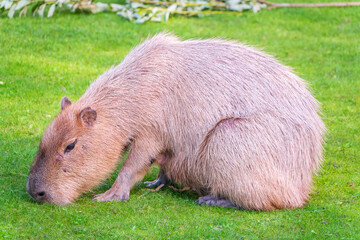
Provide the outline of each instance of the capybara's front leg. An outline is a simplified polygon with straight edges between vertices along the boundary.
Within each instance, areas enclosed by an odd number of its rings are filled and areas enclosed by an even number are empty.
[[[129,155],[120,171],[118,176],[116,180],[112,186],[109,190],[102,194],[97,195],[92,199],[95,201],[125,201],[129,199],[129,193],[134,184],[139,181],[143,179],[145,175],[149,170],[154,158],[159,154],[160,150],[160,145],[156,143],[153,139],[137,139],[131,144]]]

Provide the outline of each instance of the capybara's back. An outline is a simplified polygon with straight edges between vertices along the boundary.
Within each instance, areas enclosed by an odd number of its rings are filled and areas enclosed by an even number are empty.
[[[131,188],[135,182],[142,179],[151,164],[155,162],[161,165],[160,178],[170,180],[193,188],[201,194],[211,196],[200,198],[198,202],[212,205],[235,206],[246,209],[265,210],[300,207],[305,204],[311,190],[312,176],[319,166],[322,156],[322,146],[325,127],[319,115],[319,105],[307,88],[305,82],[297,76],[287,67],[279,63],[270,56],[251,47],[234,42],[214,39],[181,41],[171,35],[159,34],[143,43],[129,53],[122,63],[101,76],[93,83],[79,101],[71,105],[70,101],[62,111],[44,136],[53,136],[52,131],[57,125],[56,121],[63,123],[73,111],[85,127],[91,119],[91,124],[80,131],[89,148],[93,147],[92,153],[86,152],[86,159],[97,158],[94,173],[105,172],[97,178],[105,177],[115,166],[122,148],[130,145],[130,153],[113,187],[105,193],[96,197],[97,201],[123,200],[127,199]],[[92,183],[85,187],[76,180],[83,192],[99,182],[90,178]],[[103,142],[108,143],[109,148],[97,150]],[[88,171],[83,170],[80,175],[86,180]],[[73,137],[75,145],[79,138]],[[102,168],[102,161],[108,167]],[[89,114],[84,116],[83,111]]]

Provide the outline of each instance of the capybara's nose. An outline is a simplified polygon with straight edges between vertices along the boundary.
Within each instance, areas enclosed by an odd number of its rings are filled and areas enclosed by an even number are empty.
[[[45,191],[41,191],[39,192],[35,195],[35,199],[38,201],[41,201],[45,199],[46,197],[46,192]]]
[[[47,193],[42,185],[43,184],[39,184],[39,181],[31,176],[30,176],[27,183],[27,190],[28,192],[36,201],[43,202],[48,198],[48,194]]]

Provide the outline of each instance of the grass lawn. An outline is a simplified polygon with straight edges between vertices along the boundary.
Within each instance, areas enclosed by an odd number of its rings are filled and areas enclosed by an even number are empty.
[[[0,102],[0,239],[38,239],[42,238],[59,239],[144,239],[228,239],[232,238],[257,239],[360,239],[360,37],[360,8],[287,9],[263,10],[257,14],[245,13],[241,16],[221,15],[201,18],[170,18],[169,22],[161,24],[156,23],[134,24],[113,14],[105,13],[94,15],[62,13],[56,14],[51,19],[34,17],[9,19],[3,14],[0,19]],[[116,178],[116,173],[93,192],[85,194],[73,204],[66,206],[43,205],[35,203],[26,192],[27,175],[45,127],[59,111],[61,97],[65,95],[74,101],[82,95],[91,81],[114,64],[118,64],[131,48],[148,36],[164,30],[173,32],[184,39],[218,37],[237,40],[261,47],[286,64],[292,66],[299,75],[310,82],[315,96],[321,102],[328,131],[325,158],[322,169],[315,178],[314,190],[308,204],[301,209],[266,212],[244,211],[203,206],[194,203],[197,196],[190,192],[176,192],[168,187],[158,192],[147,192],[141,183],[132,189],[129,202],[95,203],[90,200],[92,195],[106,191]],[[151,180],[156,177],[158,169],[154,167],[144,180]]]

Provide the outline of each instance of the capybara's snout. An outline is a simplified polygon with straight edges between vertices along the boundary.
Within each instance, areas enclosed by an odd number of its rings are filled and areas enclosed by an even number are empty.
[[[61,202],[58,201],[55,193],[52,189],[50,185],[49,187],[42,178],[42,177],[35,174],[30,173],[29,177],[28,178],[26,188],[27,186],[27,191],[32,198],[37,201],[41,203],[47,203],[66,204],[65,202],[59,201]]]
[[[44,184],[41,183],[37,177],[31,174],[30,174],[28,178],[27,185],[27,190],[31,197],[35,200],[41,202],[49,202],[49,196],[50,196],[49,192],[44,185]]]
[[[44,181],[43,177],[39,176],[36,174],[30,173],[28,178],[26,187],[29,194],[35,201],[42,203],[51,203],[59,205],[65,205],[71,203],[71,199],[64,197],[64,195],[60,192],[56,190],[56,186],[52,185],[53,184],[48,184]]]

